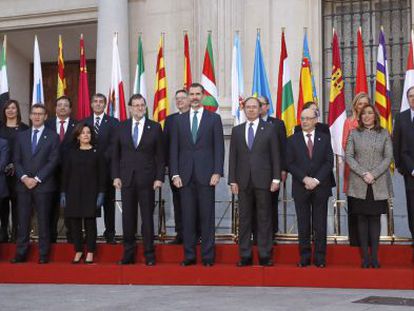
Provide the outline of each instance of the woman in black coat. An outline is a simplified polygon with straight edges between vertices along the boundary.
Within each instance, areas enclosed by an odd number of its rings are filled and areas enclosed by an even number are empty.
[[[10,152],[9,153],[9,160],[5,169],[6,181],[9,192],[9,196],[3,200],[0,206],[0,220],[1,224],[0,235],[0,242],[7,242],[9,239],[8,229],[11,228],[11,241],[15,241],[16,236],[17,222],[16,193],[15,191],[16,181],[15,171],[13,161],[13,156],[14,144],[17,133],[25,130],[29,128],[25,123],[21,122],[21,115],[19,103],[15,100],[11,99],[5,103],[1,112],[2,121],[3,121],[0,127],[0,137],[7,140]],[[12,221],[9,227],[9,219],[10,209],[12,215],[11,219]]]
[[[104,155],[100,153],[94,147],[94,132],[93,127],[84,123],[79,123],[75,128],[73,134],[77,147],[71,150],[64,164],[62,178],[62,191],[60,200],[61,205],[64,209],[64,214],[70,224],[75,251],[73,263],[79,263],[83,257],[83,245],[82,222],[84,226],[86,235],[87,255],[84,263],[93,263],[93,258],[96,247],[97,228],[96,221],[96,217],[100,217],[101,209],[104,200],[105,184],[106,178]]]

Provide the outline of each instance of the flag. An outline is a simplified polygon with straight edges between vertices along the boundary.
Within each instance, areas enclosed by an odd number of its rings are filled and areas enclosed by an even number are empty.
[[[201,83],[205,89],[203,103],[204,107],[208,110],[215,112],[218,108],[218,95],[215,76],[214,64],[213,51],[211,37],[211,33],[209,33],[207,43],[204,60],[202,74],[201,79]]]
[[[356,77],[355,94],[362,92],[368,93],[367,77],[366,73],[365,62],[364,45],[362,37],[362,32],[361,27],[359,27],[357,33],[357,68]]]
[[[183,83],[184,89],[188,90],[189,86],[193,83],[192,82],[191,66],[190,59],[189,40],[188,35],[189,34],[185,33],[184,38],[184,85]]]
[[[87,70],[86,59],[83,34],[81,34],[80,41],[80,63],[78,91],[77,116],[76,114],[77,120],[81,120],[89,116],[91,112],[90,109],[90,103],[89,92],[88,79]]]
[[[309,49],[307,37],[307,32],[305,31],[303,43],[303,52],[301,65],[299,87],[299,91],[297,113],[297,124],[300,124],[300,117],[302,112],[303,106],[306,102],[314,102],[318,105],[318,100],[316,91],[316,87],[312,70],[312,64]]]
[[[276,116],[280,119],[284,121],[286,128],[286,132],[288,136],[292,135],[296,124],[294,100],[293,96],[292,83],[290,77],[290,72],[288,64],[288,57],[286,45],[285,38],[284,30],[282,30],[281,43],[281,49],[279,66],[278,81],[277,97],[276,110]]]
[[[256,97],[261,96],[268,98],[270,107],[269,106],[268,114],[273,116],[274,111],[271,96],[267,75],[264,63],[263,58],[260,41],[260,32],[257,33],[255,53],[254,67],[253,80],[252,95]]]
[[[57,98],[58,98],[64,95],[67,95],[67,88],[64,70],[63,45],[61,35],[59,35],[58,48],[58,66],[57,87]]]
[[[241,56],[240,43],[237,31],[234,38],[234,43],[232,53],[232,60],[231,81],[232,115],[234,118],[234,125],[242,124],[246,120],[244,112],[241,108],[241,102],[243,98],[244,90],[244,83],[242,61]]]
[[[390,96],[390,92],[389,71],[386,53],[385,37],[382,26],[381,28],[379,38],[378,51],[376,73],[375,101],[375,105],[379,112],[380,116],[380,125],[384,128],[391,134],[392,132],[391,104]]]
[[[115,33],[113,39],[112,65],[111,85],[108,98],[109,100],[107,110],[108,114],[122,121],[126,120],[127,116],[124,91],[120,63],[118,45],[118,35],[119,34]]]
[[[407,62],[407,70],[405,74],[405,78],[403,91],[401,105],[400,110],[401,112],[406,110],[410,108],[407,97],[407,92],[410,87],[414,86],[414,55],[413,51],[414,37],[414,32],[412,29],[411,31],[411,37],[410,41],[408,57]]]
[[[169,107],[167,93],[167,82],[166,75],[165,60],[163,54],[164,47],[163,44],[163,35],[161,35],[159,43],[158,53],[157,58],[156,72],[155,89],[154,101],[153,110],[153,120],[160,123],[163,128],[164,124],[166,118],[168,114]]]
[[[2,111],[3,106],[5,103],[9,98],[9,91],[7,73],[6,51],[7,49],[7,37],[5,34],[3,41],[0,63],[0,106],[1,110],[0,111]]]
[[[138,51],[137,62],[134,81],[133,94],[141,94],[146,100],[147,98],[146,90],[145,71],[144,58],[142,40],[141,35],[139,35],[138,42]]]
[[[38,43],[37,36],[35,36],[34,46],[34,50],[33,77],[33,84],[32,101],[32,105],[39,103],[44,104],[44,93],[43,88],[42,73],[40,56],[39,47]]]
[[[344,91],[344,81],[341,66],[340,50],[339,49],[338,37],[334,29],[333,31],[332,48],[332,69],[330,89],[328,124],[330,129],[333,153],[342,156],[344,155],[344,151],[342,147],[342,141],[343,129],[346,118],[346,109]]]

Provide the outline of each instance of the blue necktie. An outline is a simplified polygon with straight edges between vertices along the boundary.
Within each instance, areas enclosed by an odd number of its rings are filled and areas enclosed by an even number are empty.
[[[196,143],[197,138],[198,124],[198,120],[197,115],[198,111],[194,111],[193,119],[192,124],[191,132],[192,134],[193,142]]]
[[[40,130],[36,129],[33,131],[32,144],[32,154],[34,154],[37,146],[38,138],[37,140],[37,135],[39,131]]]
[[[138,147],[138,132],[139,134],[138,122],[135,122],[135,124],[133,132],[133,141],[135,149]]]
[[[255,123],[251,122],[250,123],[248,131],[248,146],[250,150],[252,149],[254,140],[254,135],[253,124]]]

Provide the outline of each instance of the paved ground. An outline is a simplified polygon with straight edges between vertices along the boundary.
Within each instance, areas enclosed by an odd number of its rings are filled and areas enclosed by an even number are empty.
[[[413,307],[399,306],[383,306],[352,303],[355,301],[370,296],[380,296],[414,298],[414,291],[364,290],[322,289],[298,288],[220,287],[150,286],[115,286],[55,285],[0,285],[0,311],[13,310],[28,310],[57,311],[72,310],[76,311],[93,310],[107,311],[142,310],[149,310],[153,311],[164,310],[197,311],[201,310],[228,311],[235,310],[239,311],[278,310],[303,310],[340,311],[345,310],[360,311],[364,310],[387,311],[412,310]]]

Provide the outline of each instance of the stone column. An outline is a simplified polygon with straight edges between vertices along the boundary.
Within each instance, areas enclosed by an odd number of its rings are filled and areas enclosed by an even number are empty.
[[[118,31],[118,44],[124,89],[127,102],[129,95],[130,82],[129,77],[129,38],[128,15],[128,0],[98,0],[98,25],[97,29],[96,84],[96,92],[104,93],[107,97],[109,91],[112,66],[112,41],[114,33]]]

